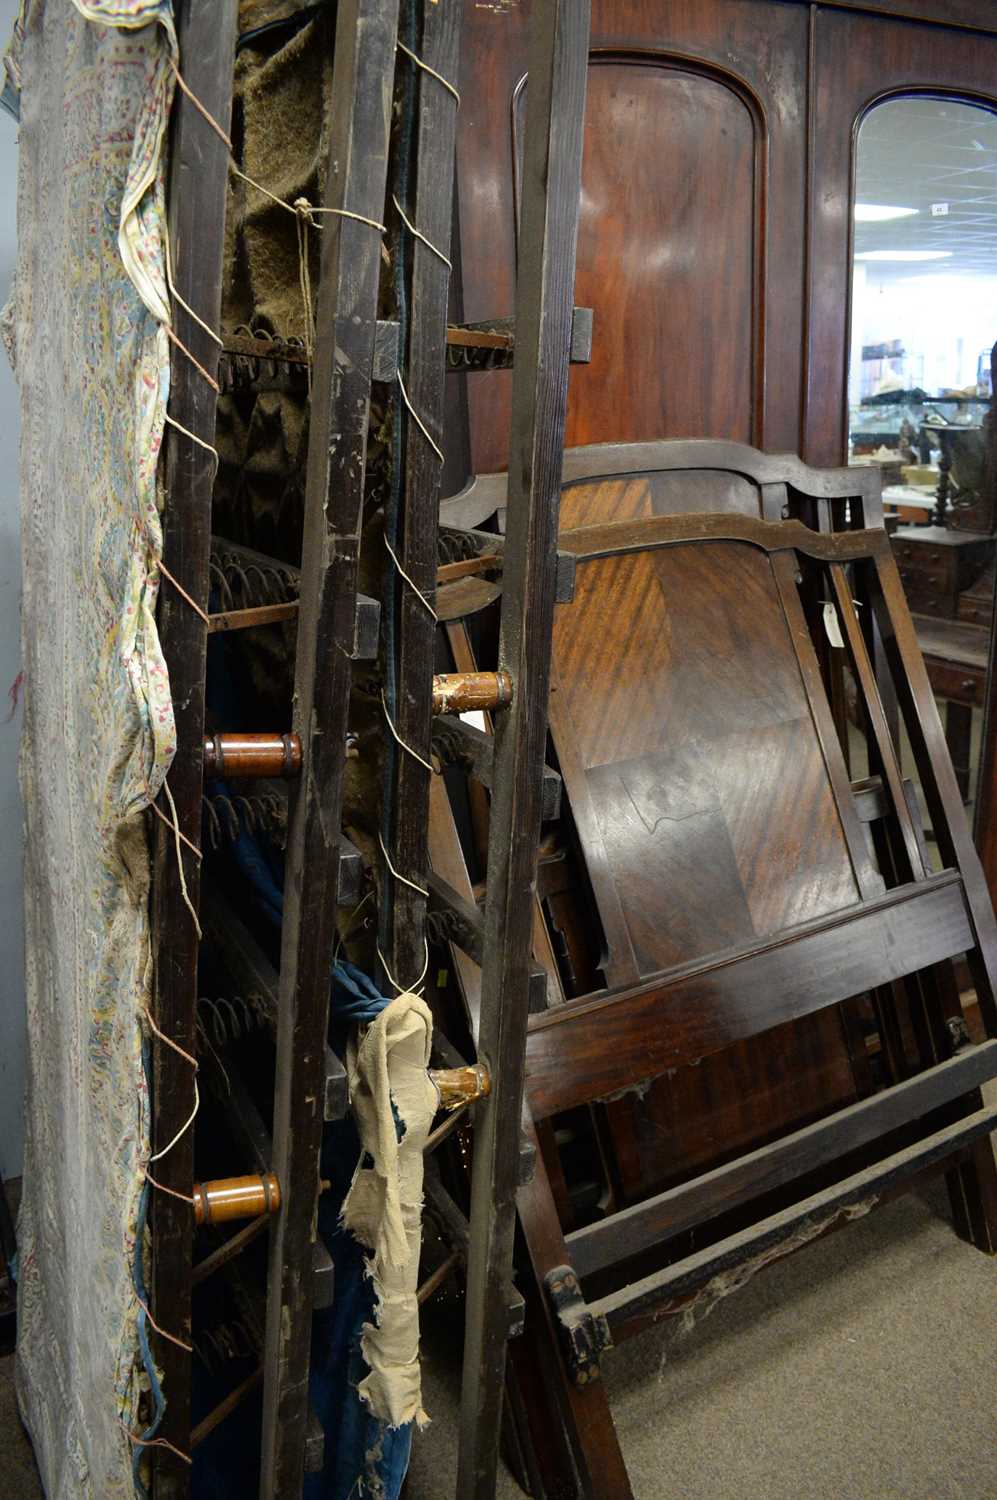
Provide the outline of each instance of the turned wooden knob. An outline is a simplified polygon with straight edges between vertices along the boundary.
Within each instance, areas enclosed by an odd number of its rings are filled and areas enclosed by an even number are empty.
[[[221,1179],[194,1184],[193,1193],[195,1220],[198,1225],[258,1217],[263,1215],[276,1213],[281,1203],[280,1187],[275,1174],[265,1174]]]
[[[433,713],[438,714],[457,713],[476,710],[491,710],[508,705],[512,701],[513,685],[510,673],[503,672],[467,672],[435,675],[433,679]]]
[[[451,1110],[490,1094],[491,1089],[489,1072],[486,1067],[480,1064],[449,1069],[430,1070],[430,1076],[439,1091],[441,1108]]]
[[[302,756],[300,737],[296,734],[224,732],[206,737],[204,743],[204,779],[227,778],[272,777],[289,779],[300,775]]]

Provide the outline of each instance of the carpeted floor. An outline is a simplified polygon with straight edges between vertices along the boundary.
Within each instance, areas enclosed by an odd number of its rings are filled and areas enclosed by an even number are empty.
[[[631,1340],[604,1358],[605,1375],[623,1450],[637,1500],[914,1500],[997,1500],[997,1263],[957,1239],[945,1217],[944,1189],[929,1199],[908,1195],[765,1271],[691,1330],[660,1326]],[[435,1422],[416,1443],[406,1500],[439,1500],[454,1493],[456,1353],[435,1325],[426,1331],[430,1363],[426,1405]],[[502,1500],[521,1494],[507,1474],[498,1488]]]
[[[997,1500],[997,1264],[956,1239],[945,1217],[944,1192],[926,1198],[906,1196],[767,1270],[687,1333],[678,1326],[653,1329],[606,1356],[606,1380],[637,1500]],[[427,1408],[435,1420],[416,1442],[405,1500],[447,1500],[454,1494],[460,1305],[448,1300],[428,1309],[425,1334]],[[0,1362],[0,1494],[30,1500],[41,1494],[31,1454],[15,1413],[11,1359]],[[513,1500],[521,1491],[505,1473],[499,1484],[500,1500]]]

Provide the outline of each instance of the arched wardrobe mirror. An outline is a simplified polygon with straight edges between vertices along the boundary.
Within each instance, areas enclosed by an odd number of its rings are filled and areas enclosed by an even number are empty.
[[[991,350],[997,338],[997,112],[952,96],[887,98],[865,114],[856,139],[848,408],[849,460],[879,466],[883,480],[884,510],[964,799],[973,805],[978,795],[993,607],[997,511],[989,413],[992,393]]]

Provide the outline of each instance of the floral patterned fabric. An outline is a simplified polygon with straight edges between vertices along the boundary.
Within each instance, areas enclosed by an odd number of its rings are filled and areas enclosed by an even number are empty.
[[[26,813],[26,912],[29,1066],[24,1194],[20,1220],[20,1332],[18,1392],[49,1500],[113,1500],[133,1494],[131,1442],[144,1375],[138,1347],[131,1264],[148,1142],[148,1101],[142,1066],[141,1012],[149,1002],[148,848],[143,812],[161,784],[175,749],[169,686],[154,621],[160,529],[155,480],[168,385],[163,229],[163,137],[173,83],[170,61],[175,47],[170,0],[24,0],[8,75],[20,81],[19,251],[13,309],[13,340],[21,398],[21,485],[24,559],[23,632],[26,704],[21,774]]]

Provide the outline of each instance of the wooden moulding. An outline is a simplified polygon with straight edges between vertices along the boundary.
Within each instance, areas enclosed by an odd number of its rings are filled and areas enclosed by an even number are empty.
[[[829,1228],[844,1213],[863,1204],[870,1206],[899,1183],[945,1159],[997,1127],[997,1107],[976,1112],[822,1191],[694,1255],[587,1305],[593,1318],[605,1318],[611,1331],[625,1329],[628,1323],[697,1290],[712,1277],[738,1268],[785,1243],[787,1253],[795,1235]]]
[[[412,158],[403,189],[401,161],[393,188],[406,194],[405,212],[420,232],[415,238],[404,231],[400,266],[408,281],[403,332],[399,372],[418,422],[403,415],[396,434],[404,473],[397,514],[386,530],[403,570],[384,603],[392,617],[395,699],[390,711],[398,738],[415,754],[406,754],[393,742],[386,760],[382,820],[388,868],[379,913],[379,945],[385,972],[397,986],[416,984],[425,960],[425,901],[422,891],[427,864],[427,831],[431,773],[428,767],[433,715],[430,687],[436,636],[435,595],[438,558],[438,522],[443,442],[449,270],[439,254],[449,255],[453,205],[452,190],[458,110],[455,99],[427,73],[406,63],[399,83],[413,110]],[[405,0],[400,8],[402,32],[427,66],[445,80],[458,78],[463,7]]]
[[[270,604],[212,614],[209,618],[210,622],[208,626],[209,633],[226,632],[257,627],[297,619],[299,606],[296,600],[280,603]]]
[[[300,775],[302,760],[301,740],[297,734],[227,732],[206,736],[204,742],[204,779],[266,778],[271,777],[289,779]]]
[[[564,450],[562,489],[635,476],[644,479],[655,475],[712,469],[743,478],[759,489],[762,515],[770,521],[783,518],[788,491],[816,502],[826,514],[827,506],[849,500],[865,528],[882,524],[881,480],[871,467],[812,468],[793,454],[769,454],[742,443],[711,439],[673,439],[659,442],[606,443],[582,445]],[[475,475],[461,491],[441,501],[441,524],[455,528],[475,528],[497,512],[507,509],[509,478],[506,472]]]
[[[622,991],[569,1002],[531,1021],[527,1055],[527,1093],[534,1116],[539,1119],[663,1074],[668,1068],[692,1063],[737,1041],[970,949],[973,943],[962,879],[951,870],[797,927],[792,966],[785,964],[785,934],[729,956],[725,962],[699,961]]]

